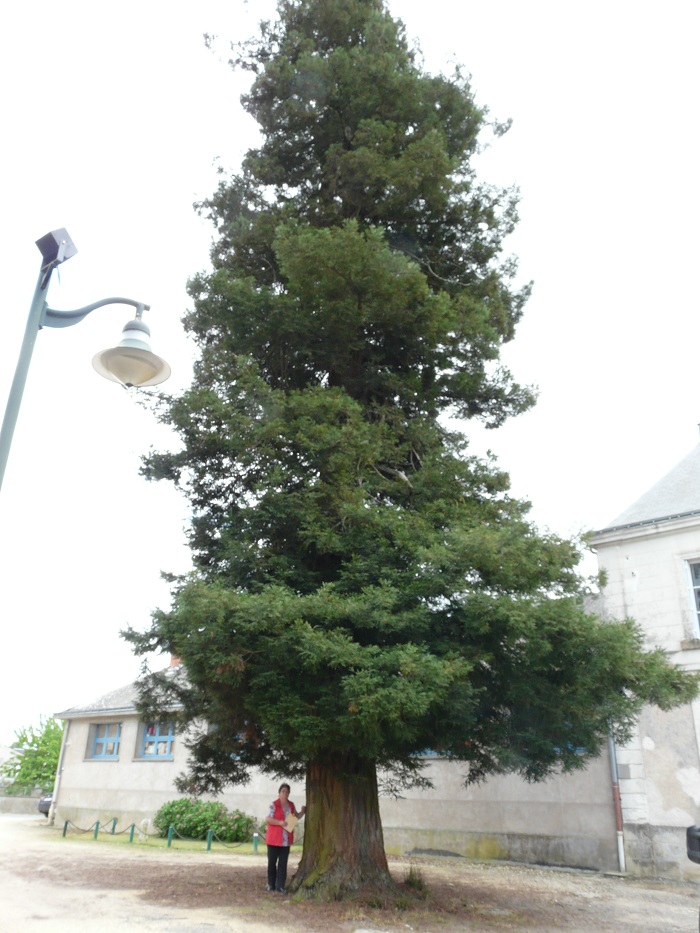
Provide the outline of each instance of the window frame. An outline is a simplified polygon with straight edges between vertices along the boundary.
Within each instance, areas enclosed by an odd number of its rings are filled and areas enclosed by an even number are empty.
[[[91,723],[90,725],[86,758],[90,760],[101,761],[118,761],[122,735],[122,722],[116,721],[111,722]],[[113,745],[113,751],[108,754],[107,749],[109,745]],[[113,729],[117,734],[111,734]]]
[[[135,759],[143,761],[173,761],[173,749],[176,734],[174,721],[161,722],[150,721],[139,723]],[[147,749],[148,744],[153,744],[155,752],[149,753]],[[165,750],[161,753],[158,748],[165,742]]]
[[[700,637],[700,556],[696,555],[685,559],[686,574],[688,598],[693,622],[693,627],[692,636],[696,638]],[[693,572],[693,567],[698,567],[698,577],[696,583]]]

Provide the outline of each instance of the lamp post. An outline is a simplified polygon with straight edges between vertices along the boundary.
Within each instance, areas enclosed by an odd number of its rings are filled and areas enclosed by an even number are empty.
[[[93,359],[93,367],[104,377],[129,387],[155,385],[167,380],[171,371],[169,365],[162,359],[151,352],[148,340],[150,333],[141,316],[150,306],[131,299],[118,297],[106,298],[76,310],[60,311],[49,308],[46,299],[51,276],[56,267],[76,254],[77,250],[65,229],[50,232],[35,242],[42,255],[42,264],[30,309],[24,336],[0,432],[0,489],[2,484],[29,367],[37,334],[42,327],[67,327],[78,323],[94,310],[110,304],[124,304],[136,308],[135,318],[124,326],[122,339],[118,347],[98,353]]]

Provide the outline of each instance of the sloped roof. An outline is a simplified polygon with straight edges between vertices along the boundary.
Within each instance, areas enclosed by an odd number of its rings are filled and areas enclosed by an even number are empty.
[[[106,715],[119,713],[136,712],[136,703],[138,699],[139,689],[137,681],[116,689],[90,702],[72,707],[55,714],[56,718],[63,719],[77,718],[87,715]],[[177,677],[184,676],[184,668],[180,665],[166,669],[164,673],[169,677]]]
[[[135,711],[138,692],[137,684],[134,682],[110,692],[89,703],[75,706],[56,714],[57,718],[67,719],[87,714],[107,714],[115,712]]]
[[[634,503],[623,512],[602,531],[633,525],[670,520],[700,512],[700,443],[687,456]]]

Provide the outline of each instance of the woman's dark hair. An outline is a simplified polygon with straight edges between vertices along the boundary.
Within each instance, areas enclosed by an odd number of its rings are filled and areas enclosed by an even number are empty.
[[[278,794],[283,788],[287,789],[289,793],[291,793],[291,789],[289,784],[287,783],[282,783],[278,790]]]

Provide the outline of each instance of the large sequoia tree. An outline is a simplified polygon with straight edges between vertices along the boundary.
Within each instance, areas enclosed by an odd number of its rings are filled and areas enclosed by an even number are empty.
[[[156,613],[149,632],[127,634],[137,651],[168,650],[183,659],[187,680],[153,675],[144,680],[144,706],[151,714],[180,702],[182,727],[194,729],[191,770],[182,786],[208,792],[243,781],[253,765],[275,776],[305,777],[308,810],[303,857],[291,889],[329,897],[364,885],[390,885],[378,808],[378,791],[426,783],[420,753],[429,748],[463,766],[466,781],[511,770],[535,780],[580,766],[599,751],[611,727],[623,739],[644,702],[673,706],[695,693],[695,681],[667,665],[660,652],[647,653],[632,621],[605,623],[585,611],[575,543],[538,532],[528,518],[528,505],[509,496],[508,477],[493,462],[468,455],[466,437],[471,418],[493,427],[532,405],[533,397],[498,364],[500,346],[512,338],[528,292],[513,286],[514,262],[503,257],[502,244],[516,220],[515,194],[476,183],[471,162],[483,133],[502,131],[475,102],[468,82],[459,71],[449,77],[427,75],[381,0],[280,0],[277,22],[262,24],[259,38],[239,48],[236,64],[253,71],[252,87],[241,103],[260,125],[261,143],[201,208],[217,225],[212,270],[189,283],[193,306],[184,323],[201,350],[192,385],[182,397],[164,399],[160,416],[180,434],[181,450],[150,455],[144,472],[180,484],[192,505],[193,575],[175,582],[171,611]],[[447,429],[444,415],[460,420],[466,434]]]

